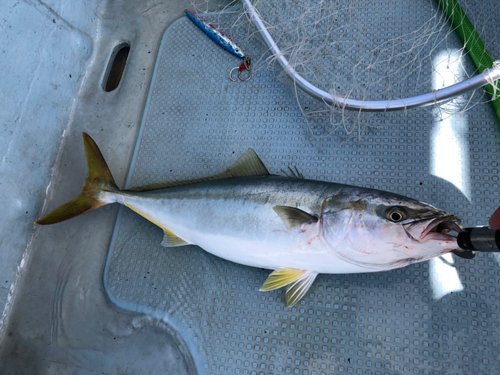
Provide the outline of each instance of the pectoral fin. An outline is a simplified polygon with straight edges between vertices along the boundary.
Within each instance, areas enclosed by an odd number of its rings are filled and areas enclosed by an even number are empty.
[[[167,230],[164,230],[164,237],[162,242],[161,245],[165,247],[177,247],[189,245],[190,243],[183,239],[177,236],[173,233]]]
[[[272,208],[280,217],[283,221],[285,226],[288,230],[293,230],[301,228],[303,224],[310,224],[315,223],[319,220],[317,217],[309,214],[297,208],[286,206],[276,206]]]
[[[291,268],[282,268],[274,271],[269,275],[265,283],[260,289],[262,291],[267,291],[281,288],[288,285],[286,293],[287,302],[287,306],[292,306],[298,302],[306,293],[312,284],[317,274],[316,272],[302,270]]]

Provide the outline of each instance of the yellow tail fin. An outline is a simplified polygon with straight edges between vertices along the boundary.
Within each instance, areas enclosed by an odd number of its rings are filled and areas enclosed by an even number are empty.
[[[83,133],[85,152],[89,171],[83,186],[82,192],[78,196],[54,210],[44,217],[34,223],[42,226],[61,222],[103,206],[108,202],[102,202],[98,199],[100,192],[105,191],[113,192],[119,190],[98,147],[92,138],[88,134]]]

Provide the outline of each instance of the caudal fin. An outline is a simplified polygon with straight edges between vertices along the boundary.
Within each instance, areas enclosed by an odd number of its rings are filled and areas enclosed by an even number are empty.
[[[44,217],[34,223],[42,226],[61,222],[108,204],[108,202],[99,201],[99,196],[102,191],[114,192],[119,190],[115,183],[110,171],[98,147],[91,137],[87,134],[83,133],[84,144],[88,167],[89,171],[84,184],[82,191],[78,196],[54,210]]]

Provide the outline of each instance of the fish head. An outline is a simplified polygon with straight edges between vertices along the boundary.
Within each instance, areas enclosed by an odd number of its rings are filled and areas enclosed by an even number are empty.
[[[344,192],[326,199],[323,204],[321,219],[321,232],[326,245],[343,260],[359,267],[361,272],[379,271],[397,268],[445,254],[457,248],[456,238],[449,233],[462,231],[459,218],[449,213],[422,202],[395,194],[362,190]]]

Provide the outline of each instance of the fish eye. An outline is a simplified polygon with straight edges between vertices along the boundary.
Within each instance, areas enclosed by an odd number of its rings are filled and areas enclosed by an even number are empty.
[[[387,210],[386,214],[386,218],[391,221],[395,222],[399,222],[405,220],[406,218],[406,214],[404,210],[402,208],[398,207],[392,207]]]

